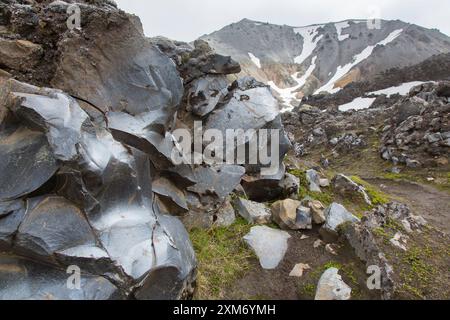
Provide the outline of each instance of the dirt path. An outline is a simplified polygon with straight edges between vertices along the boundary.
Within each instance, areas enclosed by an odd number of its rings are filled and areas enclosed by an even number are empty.
[[[369,182],[377,186],[386,193],[403,199],[406,204],[408,204],[415,213],[422,216],[433,225],[447,234],[450,234],[450,194],[437,190],[431,186],[403,181],[397,181],[382,179],[370,179]]]

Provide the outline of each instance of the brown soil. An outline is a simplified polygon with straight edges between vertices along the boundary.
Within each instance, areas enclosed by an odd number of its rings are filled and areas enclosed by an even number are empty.
[[[313,247],[314,242],[319,239],[318,229],[305,232],[290,232],[291,237],[288,250],[283,260],[275,270],[263,270],[256,258],[252,260],[252,268],[243,277],[232,284],[226,291],[225,298],[233,300],[302,300],[313,299],[317,283],[320,277],[327,265],[341,265],[346,272],[340,271],[344,281],[352,287],[353,291],[352,295],[354,299],[379,299],[379,295],[375,292],[367,290],[365,284],[367,277],[365,274],[365,266],[354,254],[352,249],[342,243],[337,256],[331,254],[326,251],[324,245],[317,248]],[[291,277],[289,275],[294,266],[299,263],[308,264],[312,269],[305,271],[303,277],[299,278]],[[309,239],[301,240],[302,234],[309,236]]]

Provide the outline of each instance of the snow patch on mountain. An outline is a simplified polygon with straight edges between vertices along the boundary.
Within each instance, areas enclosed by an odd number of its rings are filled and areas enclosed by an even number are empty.
[[[342,89],[338,87],[336,88],[334,87],[335,83],[343,77],[349,72],[357,65],[368,58],[372,54],[374,49],[379,45],[385,46],[386,45],[393,41],[402,33],[403,29],[398,29],[389,34],[385,39],[374,45],[366,48],[360,53],[354,56],[351,62],[346,65],[342,66],[338,66],[337,70],[334,76],[330,79],[328,83],[327,83],[316,91],[315,94],[325,91],[331,93],[336,93]]]
[[[284,89],[279,88],[273,81],[269,81],[270,87],[279,94],[281,99],[282,99],[285,106],[281,111],[282,112],[292,111],[293,107],[291,104],[293,102],[301,102],[296,96],[297,92],[296,91],[304,86],[309,77],[310,77],[316,68],[316,64],[317,56],[313,56],[310,67],[306,71],[301,77],[298,77],[299,73],[298,72],[290,76],[297,82],[296,86]]]
[[[322,39],[323,35],[318,36],[319,30],[324,25],[316,25],[312,26],[294,28],[294,32],[301,35],[303,39],[303,46],[302,53],[298,56],[294,58],[294,63],[301,64],[312,54],[316,47],[318,42]]]
[[[368,98],[360,97],[355,99],[349,103],[342,105],[338,106],[339,111],[343,112],[351,110],[360,110],[367,109],[371,107],[376,98]]]
[[[248,54],[251,60],[257,67],[261,69],[261,63],[259,58],[258,58],[253,54],[249,52]]]
[[[343,29],[348,28],[350,25],[348,21],[346,21],[344,22],[335,23],[335,26],[337,31],[338,39],[339,41],[343,41],[351,36],[348,34],[342,34]]]
[[[419,85],[426,83],[424,82],[419,81],[416,81],[412,82],[404,83],[398,86],[388,88],[373,92],[372,92],[367,95],[385,95],[389,97],[396,94],[405,95],[407,95],[412,88]]]

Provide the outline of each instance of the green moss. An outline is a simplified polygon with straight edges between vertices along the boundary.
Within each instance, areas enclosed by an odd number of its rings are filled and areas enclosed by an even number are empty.
[[[238,218],[236,222],[230,227],[220,227],[207,230],[201,229],[194,229],[189,233],[198,259],[198,288],[196,296],[197,299],[220,299],[224,297],[224,289],[231,283],[243,275],[250,267],[250,258],[254,256],[252,252],[244,242],[243,238],[249,231],[251,227],[244,219]]]
[[[400,274],[403,282],[403,289],[421,298],[425,296],[426,288],[430,286],[437,272],[435,267],[427,262],[434,256],[433,250],[429,247],[418,247],[416,246],[411,248],[403,255],[402,262],[404,268]]]
[[[323,188],[321,192],[315,192],[309,191],[309,183],[306,177],[306,171],[297,169],[289,170],[289,173],[299,178],[300,184],[299,192],[298,196],[300,200],[304,199],[305,197],[309,197],[315,200],[322,202],[326,206],[330,205],[333,202],[334,196],[330,188]]]
[[[388,195],[382,192],[372,185],[364,180],[357,176],[352,176],[351,179],[356,183],[364,187],[367,193],[370,198],[373,205],[374,206],[382,205],[386,204],[390,202],[390,199]]]
[[[396,220],[389,217],[386,220],[386,225],[384,226],[394,231],[399,231],[404,233],[406,232],[402,224]]]
[[[302,286],[301,285],[299,292],[300,290],[300,296],[303,296],[309,298],[314,298],[317,289],[315,284],[306,284]]]
[[[378,227],[374,229],[373,230],[373,234],[378,237],[383,239],[385,243],[388,243],[392,237],[390,236],[384,228]]]

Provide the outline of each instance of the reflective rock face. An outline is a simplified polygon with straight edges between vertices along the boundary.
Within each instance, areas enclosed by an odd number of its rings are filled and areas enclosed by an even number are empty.
[[[240,66],[230,58],[216,54],[202,41],[195,42],[194,46],[169,40],[145,38],[137,19],[119,10],[108,1],[79,1],[84,23],[80,30],[63,29],[66,18],[67,2],[32,2],[31,6],[23,6],[15,1],[8,1],[7,8],[31,21],[50,21],[47,25],[23,25],[12,19],[5,30],[20,30],[14,37],[33,38],[38,48],[42,48],[43,61],[24,75],[22,65],[8,64],[7,72],[0,69],[0,233],[0,299],[189,299],[195,290],[197,260],[187,232],[180,220],[197,216],[207,224],[231,225],[235,218],[230,195],[241,183],[243,177],[254,175],[252,169],[241,164],[178,164],[173,159],[173,151],[182,152],[173,134],[176,128],[185,128],[192,133],[194,121],[203,121],[205,128],[217,129],[223,132],[227,129],[282,129],[277,103],[267,87],[249,78],[229,83],[225,75],[240,72]],[[283,133],[280,138],[280,161],[289,147]],[[274,179],[277,186],[286,174],[283,167]]]
[[[16,121],[8,125],[11,129],[3,130],[0,149],[2,153],[2,179],[5,183],[1,193],[0,246],[11,253],[0,255],[0,260],[12,268],[0,268],[0,279],[3,288],[0,294],[4,299],[96,299],[133,298],[162,298],[173,299],[182,297],[195,280],[196,259],[187,234],[181,223],[175,218],[164,216],[153,202],[151,161],[149,154],[116,141],[108,130],[92,122],[74,99],[57,90],[45,89],[45,95],[39,94],[40,88],[22,85],[23,91],[32,91],[36,93],[20,93],[21,84],[10,80],[19,91],[8,93],[9,101],[5,106]],[[76,294],[67,288],[66,283],[68,276],[64,271],[73,264],[81,269],[81,288]],[[6,290],[16,285],[37,287],[33,290]],[[28,258],[11,258],[10,254]],[[8,276],[13,271],[14,276]]]

